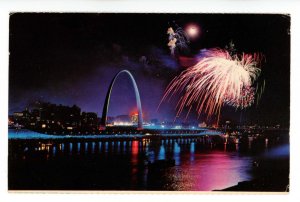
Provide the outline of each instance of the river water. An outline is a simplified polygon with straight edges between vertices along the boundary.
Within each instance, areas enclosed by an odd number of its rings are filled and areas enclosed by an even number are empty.
[[[22,131],[22,136],[30,138],[15,138],[19,136],[14,130],[10,130],[9,135],[8,178],[9,182],[8,186],[10,190],[166,190],[189,191],[206,191],[219,190],[236,185],[239,182],[252,180],[255,176],[252,171],[254,161],[259,157],[266,158],[280,156],[289,157],[289,148],[287,144],[264,145],[259,147],[253,147],[250,142],[246,145],[235,144],[231,145],[224,144],[220,145],[204,142],[202,137],[147,138],[147,137],[133,139],[123,138],[112,139],[102,138],[87,139],[83,138],[38,138],[39,134],[28,131]],[[168,166],[157,169],[151,169],[150,164],[158,160],[170,160],[175,159],[175,166]]]

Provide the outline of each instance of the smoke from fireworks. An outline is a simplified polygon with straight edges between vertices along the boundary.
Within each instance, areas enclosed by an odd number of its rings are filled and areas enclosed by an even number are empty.
[[[210,49],[208,50],[202,51],[200,60],[195,65],[190,67],[184,71],[178,76],[173,79],[167,88],[161,102],[162,102],[168,98],[170,99],[177,93],[181,95],[177,105],[177,117],[181,114],[184,108],[189,108],[186,118],[193,107],[194,107],[198,113],[206,113],[208,117],[215,115],[219,117],[222,106],[227,105],[242,109],[251,106],[254,102],[256,89],[252,85],[259,76],[261,71],[260,67],[261,55],[259,54],[231,54],[228,50],[218,49]]]

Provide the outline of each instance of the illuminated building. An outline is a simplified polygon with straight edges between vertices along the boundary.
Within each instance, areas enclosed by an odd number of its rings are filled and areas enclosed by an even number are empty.
[[[129,115],[120,115],[116,117],[113,123],[113,125],[118,126],[129,126],[133,125],[131,121],[131,119]]]
[[[133,124],[137,124],[138,122],[138,113],[135,113],[131,115],[131,121]]]
[[[23,112],[14,112],[14,116],[17,117],[23,117]]]
[[[198,127],[199,126],[201,128],[207,127],[207,124],[205,122],[199,123]]]

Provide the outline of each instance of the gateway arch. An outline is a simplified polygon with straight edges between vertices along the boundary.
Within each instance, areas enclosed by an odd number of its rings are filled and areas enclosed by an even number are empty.
[[[106,95],[105,102],[103,107],[101,123],[100,128],[100,130],[104,130],[106,127],[107,116],[109,105],[112,89],[116,80],[120,74],[124,74],[128,75],[131,80],[132,84],[133,85],[135,94],[137,107],[138,111],[138,128],[136,129],[143,129],[143,125],[142,110],[140,96],[137,85],[133,76],[128,70],[121,70],[115,75],[110,84],[108,91]]]

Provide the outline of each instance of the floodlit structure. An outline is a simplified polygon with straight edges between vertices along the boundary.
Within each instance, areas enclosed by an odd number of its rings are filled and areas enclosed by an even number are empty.
[[[138,124],[137,128],[138,130],[143,129],[143,125],[142,110],[140,97],[137,85],[133,76],[128,70],[122,70],[115,75],[110,84],[108,91],[106,95],[105,102],[103,108],[102,117],[101,121],[100,130],[104,130],[106,127],[107,116],[112,89],[116,80],[120,74],[124,74],[128,75],[132,82],[132,86],[133,84],[135,94],[137,107],[138,111]]]

